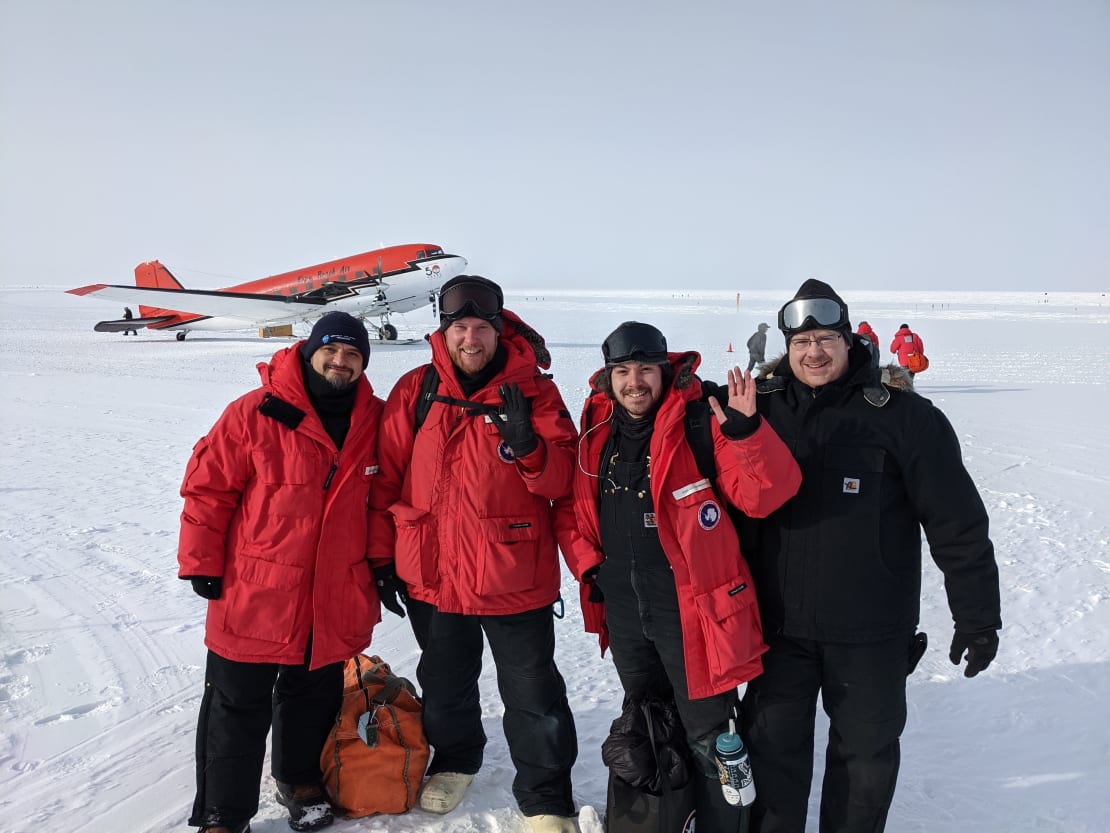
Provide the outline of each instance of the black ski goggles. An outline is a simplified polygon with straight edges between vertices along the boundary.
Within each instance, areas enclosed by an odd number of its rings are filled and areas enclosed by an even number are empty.
[[[835,300],[827,298],[794,299],[782,307],[778,315],[778,328],[785,333],[797,331],[806,326],[808,321],[810,327],[836,329],[848,323],[847,309]]]
[[[631,361],[647,364],[668,364],[666,339],[658,329],[651,325],[638,322],[626,322],[609,335],[602,346],[606,367]]]
[[[441,293],[439,304],[441,316],[454,320],[465,317],[475,317],[487,320],[493,319],[502,313],[503,297],[501,290],[491,282],[474,280],[464,280],[450,286]]]

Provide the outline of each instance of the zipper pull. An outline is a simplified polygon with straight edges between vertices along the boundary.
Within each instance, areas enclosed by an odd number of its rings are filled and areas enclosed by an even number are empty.
[[[337,470],[338,466],[338,455],[336,455],[334,459],[331,467],[327,475],[323,485],[324,490],[328,489]]]

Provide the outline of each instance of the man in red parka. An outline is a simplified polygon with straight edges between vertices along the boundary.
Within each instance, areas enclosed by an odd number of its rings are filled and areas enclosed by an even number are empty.
[[[396,559],[396,576],[377,574],[384,605],[399,613],[398,597],[407,600],[410,620],[422,653],[417,672],[424,699],[424,728],[434,754],[420,799],[422,810],[446,814],[458,805],[482,764],[485,742],[478,686],[485,634],[494,660],[504,711],[503,726],[516,772],[512,792],[533,833],[575,833],[571,770],[577,755],[576,732],[563,681],[554,661],[553,603],[559,595],[560,579],[553,501],[566,501],[570,491],[576,430],[555,383],[539,370],[551,364],[543,339],[506,308],[500,286],[480,276],[459,276],[444,284],[440,297],[441,325],[430,337],[432,363],[412,370],[398,381],[386,403],[379,447],[381,473],[371,493],[371,553],[374,561]],[[421,420],[417,422],[418,400],[424,401]]]
[[[179,576],[190,581],[195,592],[209,600],[206,630],[207,664],[197,735],[197,790],[190,823],[209,833],[243,833],[257,811],[267,732],[273,729],[271,770],[294,831],[315,830],[333,821],[321,784],[320,754],[341,702],[344,661],[367,647],[381,612],[367,557],[367,499],[376,464],[376,441],[383,405],[364,376],[370,349],[365,325],[346,313],[334,312],[319,318],[308,339],[276,353],[268,364],[258,364],[263,386],[232,402],[206,436],[196,444],[180,491],[184,498],[179,547]]]
[[[609,645],[627,700],[655,697],[675,701],[697,769],[697,828],[723,833],[741,832],[745,813],[724,801],[715,762],[715,740],[737,714],[737,687],[762,672],[760,656],[765,650],[751,573],[724,504],[725,500],[751,517],[765,517],[794,495],[801,482],[795,459],[772,428],[756,414],[754,381],[737,367],[729,371],[727,391],[697,378],[698,353],[669,353],[664,335],[652,325],[627,321],[610,334],[602,346],[605,367],[594,375],[582,418],[574,488],[575,511],[581,536],[568,562],[583,585],[583,608],[588,630],[598,631]],[[690,405],[703,409],[703,430],[709,431],[717,476],[712,482],[700,469],[686,432],[687,411]]]

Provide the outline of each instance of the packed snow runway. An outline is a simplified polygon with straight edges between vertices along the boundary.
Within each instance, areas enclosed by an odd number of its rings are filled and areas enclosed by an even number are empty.
[[[259,340],[252,331],[221,337],[193,334],[184,342],[142,329],[138,338],[93,333],[94,322],[119,315],[115,307],[63,294],[63,287],[9,289],[0,312],[3,453],[0,462],[0,832],[184,831],[193,790],[193,734],[203,675],[203,603],[176,575],[178,488],[190,450],[231,400],[258,383],[255,367],[289,340]],[[1110,686],[1110,298],[1096,293],[843,293],[855,321],[867,319],[886,343],[903,320],[923,336],[932,367],[918,378],[918,390],[948,413],[990,514],[1004,589],[1000,656],[986,673],[968,681],[946,659],[951,625],[937,568],[926,562],[922,623],[932,645],[911,681],[902,770],[888,828],[897,833],[1110,832],[1110,726],[1105,719]],[[552,370],[569,407],[577,417],[605,335],[624,319],[646,320],[662,328],[672,348],[702,351],[701,377],[722,381],[728,366],[747,363],[743,343],[761,321],[770,323],[768,356],[782,349],[773,315],[790,292],[720,292],[657,293],[511,291],[512,281],[492,274],[510,287],[505,303],[546,337],[554,358]],[[573,780],[586,832],[604,809],[606,776],[599,750],[622,699],[615,671],[580,625],[575,584],[567,575],[563,587],[568,616],[557,624],[558,658],[577,723],[580,753]],[[444,818],[423,813],[336,822],[335,831],[525,832],[510,791],[513,770],[503,738],[491,661],[481,682],[488,745],[485,765],[460,808]],[[367,375],[383,398],[399,375],[428,358],[428,347],[422,342],[374,345]],[[387,613],[371,648],[405,676],[414,676],[417,649],[407,623]],[[254,833],[288,830],[268,777]],[[402,336],[418,337],[435,325],[427,308],[399,322]]]

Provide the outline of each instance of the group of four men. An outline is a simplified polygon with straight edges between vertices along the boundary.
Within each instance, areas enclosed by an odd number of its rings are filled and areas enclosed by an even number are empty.
[[[662,697],[676,702],[696,771],[699,831],[803,831],[812,774],[815,712],[819,692],[831,724],[821,810],[821,831],[881,831],[893,795],[906,710],[905,679],[919,654],[920,525],[944,577],[955,626],[950,657],[972,677],[994,659],[1001,622],[997,571],[984,510],[947,419],[929,401],[883,383],[866,344],[853,339],[846,305],[828,285],[810,279],[778,313],[787,358],[761,382],[735,367],[723,387],[697,378],[698,354],[671,351],[662,332],[647,323],[625,322],[606,338],[578,430],[549,375],[550,356],[540,335],[504,306],[500,286],[479,276],[459,276],[442,287],[439,330],[431,336],[432,362],[403,375],[383,404],[365,377],[370,344],[363,324],[341,312],[321,317],[309,337],[259,366],[263,386],[232,403],[195,449],[184,480],[179,573],[208,601],[206,678],[197,735],[197,791],[190,823],[209,833],[244,833],[257,810],[267,731],[273,729],[271,769],[293,830],[313,830],[333,820],[321,783],[319,755],[340,703],[343,661],[367,646],[382,606],[408,618],[422,652],[418,667],[427,737],[435,751],[419,805],[433,814],[454,810],[481,767],[485,741],[478,692],[484,636],[495,662],[505,735],[516,772],[512,792],[534,833],[576,832],[571,780],[578,742],[564,682],[554,662],[553,604],[560,589],[559,547],[579,582],[585,623],[610,650],[627,699]],[[751,755],[758,796],[752,815],[722,800],[713,741],[738,714]]]

